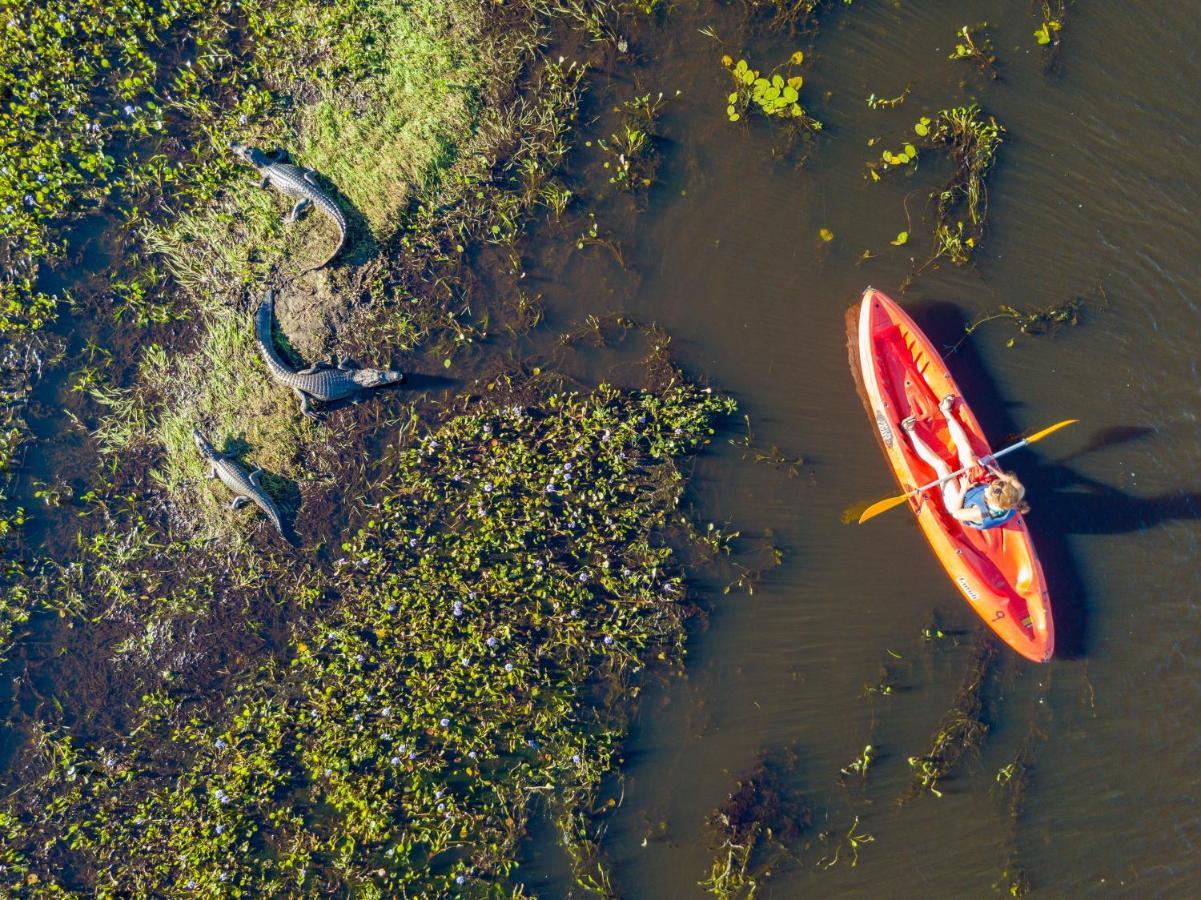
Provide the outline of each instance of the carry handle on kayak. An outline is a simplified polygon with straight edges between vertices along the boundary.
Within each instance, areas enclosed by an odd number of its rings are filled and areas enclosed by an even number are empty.
[[[960,468],[946,476],[897,496],[876,502],[867,508],[859,517],[857,521],[861,524],[878,515],[907,501],[911,496],[942,485],[943,483],[964,473],[968,469]],[[1065,427],[1077,423],[1077,418],[1062,421],[1040,431],[1008,447],[980,458],[979,462],[986,465],[1000,457],[1029,445]]]

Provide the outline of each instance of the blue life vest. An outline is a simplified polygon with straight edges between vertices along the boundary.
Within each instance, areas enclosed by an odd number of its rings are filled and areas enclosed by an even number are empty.
[[[987,483],[978,483],[967,489],[963,498],[963,508],[976,507],[982,515],[982,521],[978,523],[969,521],[962,522],[965,526],[981,530],[999,527],[1014,518],[1018,513],[1017,509],[1013,508],[1000,512],[994,512],[988,505],[985,495]]]

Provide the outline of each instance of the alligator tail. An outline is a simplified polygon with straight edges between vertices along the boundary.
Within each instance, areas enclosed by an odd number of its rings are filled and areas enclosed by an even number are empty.
[[[323,202],[322,208],[335,223],[339,231],[339,240],[332,252],[319,264],[304,269],[301,274],[319,270],[329,265],[341,253],[345,246],[348,234],[348,226],[344,215],[339,207],[331,201],[327,207]]]
[[[285,530],[279,513],[273,502],[259,498],[255,498],[257,504],[267,516],[276,528],[282,538],[291,545],[293,542]]]
[[[256,313],[255,326],[256,343],[271,373],[276,378],[282,380],[295,373],[278,354],[274,347],[272,335],[272,325],[274,305],[274,291],[268,291]]]

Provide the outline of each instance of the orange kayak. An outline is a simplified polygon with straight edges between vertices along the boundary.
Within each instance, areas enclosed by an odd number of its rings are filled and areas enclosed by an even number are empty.
[[[880,292],[868,287],[858,310],[847,313],[852,338],[851,359],[869,416],[902,491],[908,491],[937,479],[937,473],[918,456],[899,425],[909,415],[917,416],[919,436],[955,470],[961,467],[938,403],[941,398],[951,393],[962,396],[938,351],[908,315],[895,302]],[[946,512],[940,488],[934,487],[911,497],[909,503],[936,556],[970,605],[1007,644],[1029,660],[1045,662],[1053,655],[1054,630],[1044,575],[1022,515],[998,527],[983,530],[967,527]],[[977,420],[964,400],[954,411],[970,437],[974,454],[982,458],[992,451]]]

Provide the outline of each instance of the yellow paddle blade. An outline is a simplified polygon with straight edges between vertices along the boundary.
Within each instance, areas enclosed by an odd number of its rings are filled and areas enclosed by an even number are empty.
[[[844,509],[840,517],[842,524],[847,525],[857,523],[860,517],[874,502],[865,500],[857,503]]]
[[[872,518],[907,501],[909,494],[903,494],[882,500],[872,504],[866,508],[858,518],[858,523],[862,524]]]
[[[1025,444],[1033,443],[1065,427],[1079,422],[1081,420],[1075,419],[1069,419],[1060,422],[1046,428],[1024,439]]]

